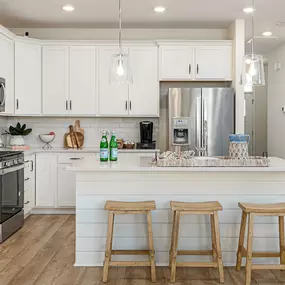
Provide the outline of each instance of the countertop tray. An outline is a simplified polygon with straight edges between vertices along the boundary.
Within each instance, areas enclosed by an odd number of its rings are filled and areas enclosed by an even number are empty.
[[[199,157],[195,157],[188,159],[179,158],[177,159],[164,159],[157,157],[157,166],[160,167],[270,167],[270,159],[263,157],[250,157],[247,159],[240,160],[238,159],[232,159],[228,157],[211,157],[207,158]]]

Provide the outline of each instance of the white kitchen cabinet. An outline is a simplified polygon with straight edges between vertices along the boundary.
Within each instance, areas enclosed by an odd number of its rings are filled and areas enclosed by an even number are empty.
[[[68,114],[69,104],[69,54],[68,47],[64,46],[47,46],[43,48],[43,115],[64,115]]]
[[[35,206],[35,194],[36,196],[35,189],[35,155],[30,155],[32,156],[25,156],[25,160],[24,179],[24,216],[27,217]]]
[[[159,49],[159,54],[160,68],[159,79],[162,81],[189,81],[193,80],[206,81],[228,81],[232,80],[232,46],[227,41],[223,44],[219,43],[215,45],[205,44],[206,45],[196,44],[194,41],[193,46],[188,45],[178,46],[161,46]]]
[[[71,166],[73,164],[59,164],[58,167],[58,184],[57,199],[57,203],[58,207],[75,207],[76,197],[76,176],[74,172],[67,171],[65,170],[67,166]]]
[[[159,91],[158,68],[158,51],[157,47],[135,47],[129,49],[131,69],[133,77],[133,84],[129,84],[129,115],[140,116],[159,116]]]
[[[41,46],[36,44],[30,43],[16,42],[15,45],[15,110],[15,114],[20,115],[37,115],[41,114],[42,73],[41,70]]]
[[[14,41],[1,34],[0,35],[0,77],[4,78],[6,81],[6,95],[5,110],[5,114],[13,114],[14,112]]]
[[[98,60],[98,70],[99,70],[98,74],[99,94],[99,115],[116,116],[123,116],[128,115],[129,102],[128,95],[128,84],[110,84],[110,77],[111,55],[118,53],[118,48],[113,48],[103,47],[99,49]],[[128,53],[128,48],[122,52]]]
[[[193,79],[194,71],[194,59],[193,61],[194,53],[193,55],[194,50],[192,47],[186,46],[183,47],[179,46],[172,46],[168,47],[160,47],[160,80],[188,80]]]
[[[196,64],[195,69],[195,77],[198,81],[200,79],[203,80],[231,80],[231,71],[232,63],[231,47],[227,46],[223,47],[223,46],[206,46],[202,47],[195,47],[195,60]]]
[[[74,46],[70,48],[70,54],[69,58],[70,60],[69,71],[70,79],[69,77],[70,86],[69,91],[70,99],[70,115],[95,115],[96,111],[96,48],[92,46]]]
[[[56,203],[57,179],[57,154],[37,154],[36,157],[36,207],[46,207],[51,208],[55,207]]]

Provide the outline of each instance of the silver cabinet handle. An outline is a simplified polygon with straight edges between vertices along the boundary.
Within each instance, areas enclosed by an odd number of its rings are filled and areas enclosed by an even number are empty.
[[[66,100],[66,110],[68,110],[68,100]]]
[[[189,74],[191,74],[192,68],[191,64],[189,64]]]
[[[28,201],[24,203],[25,205],[30,203],[30,201]]]
[[[70,160],[80,160],[84,158],[81,157],[73,157],[75,158],[70,158]]]
[[[125,109],[127,112],[128,105],[126,100],[125,103]]]
[[[197,64],[197,74],[199,74],[199,64]]]
[[[16,108],[18,111],[19,107],[19,99],[16,99]]]
[[[72,110],[72,101],[70,99],[70,105],[69,103],[70,106],[70,110]]]
[[[130,100],[129,105],[130,110],[132,110],[132,102]]]
[[[30,180],[30,178],[26,178],[26,179],[23,180],[26,181]]]
[[[4,95],[3,100],[1,104],[1,106],[4,106],[6,99],[6,89],[4,84],[3,83],[0,85],[3,89]]]
[[[30,163],[31,161],[31,170],[29,171],[33,172],[34,170],[34,161],[31,160]]]

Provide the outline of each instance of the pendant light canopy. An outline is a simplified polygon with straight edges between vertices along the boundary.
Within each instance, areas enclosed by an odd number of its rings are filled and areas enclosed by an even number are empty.
[[[129,58],[128,54],[124,53],[123,54],[122,45],[122,22],[121,11],[122,13],[121,6],[121,0],[119,0],[119,53],[111,55],[110,79],[110,83],[115,84],[131,84],[132,82],[132,77]]]
[[[265,85],[264,64],[262,55],[258,55],[254,53],[254,31],[255,33],[254,21],[255,5],[254,0],[252,0],[252,9],[253,7],[252,16],[252,32],[251,49],[251,53],[244,56],[243,67],[243,71],[242,75],[241,84],[245,86],[263,86]]]

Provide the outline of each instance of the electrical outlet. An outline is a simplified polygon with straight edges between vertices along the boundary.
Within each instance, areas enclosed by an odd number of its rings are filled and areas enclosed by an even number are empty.
[[[277,71],[281,70],[281,63],[279,62],[275,62],[274,65],[274,70]]]

